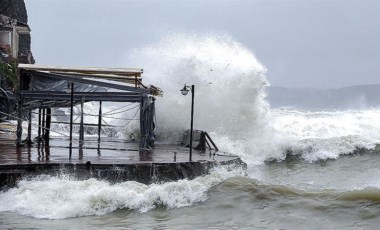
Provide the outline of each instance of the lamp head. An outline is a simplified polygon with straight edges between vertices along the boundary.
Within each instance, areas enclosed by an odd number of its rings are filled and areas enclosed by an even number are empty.
[[[186,96],[188,94],[189,90],[188,90],[186,85],[184,85],[184,87],[180,90],[182,94],[182,95]]]

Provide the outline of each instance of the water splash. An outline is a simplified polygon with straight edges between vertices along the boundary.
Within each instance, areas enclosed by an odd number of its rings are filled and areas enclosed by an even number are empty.
[[[269,107],[265,100],[265,89],[268,85],[265,75],[267,70],[257,59],[252,51],[225,35],[211,34],[206,35],[179,33],[170,34],[156,44],[137,50],[130,56],[128,63],[134,66],[144,66],[144,81],[157,85],[163,89],[165,97],[157,99],[158,138],[165,141],[175,142],[185,129],[189,128],[190,120],[190,97],[183,97],[178,90],[185,85],[195,84],[195,119],[194,128],[205,130],[212,134],[222,149],[241,155],[246,160],[253,157],[260,162],[275,152],[269,140],[273,140],[274,136],[267,118]]]

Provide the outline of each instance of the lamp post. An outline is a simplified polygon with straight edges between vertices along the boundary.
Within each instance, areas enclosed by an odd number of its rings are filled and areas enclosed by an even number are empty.
[[[188,86],[185,84],[183,88],[180,90],[182,94],[182,95],[186,96],[188,93],[190,88],[191,90],[192,95],[191,112],[191,119],[190,136],[190,146],[189,161],[192,161],[192,150],[193,132],[193,121],[194,105],[194,101],[195,89],[194,85]]]

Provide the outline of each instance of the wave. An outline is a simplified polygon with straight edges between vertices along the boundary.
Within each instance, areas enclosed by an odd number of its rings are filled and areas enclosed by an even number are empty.
[[[145,212],[163,206],[169,208],[177,208],[191,206],[204,201],[208,198],[208,193],[209,188],[221,182],[227,178],[238,175],[242,175],[242,170],[230,171],[225,168],[219,167],[211,174],[191,180],[182,180],[160,184],[145,185],[134,181],[128,181],[120,183],[112,184],[108,182],[95,179],[81,180],[74,179],[67,176],[55,177],[44,175],[30,179],[25,179],[18,182],[17,186],[6,191],[0,192],[0,212],[16,212],[23,215],[31,216],[36,218],[53,219],[60,219],[94,215],[103,215],[121,209],[136,210],[134,211]]]
[[[380,187],[367,187],[359,189],[324,189],[320,190],[312,189],[300,189],[290,185],[276,184],[270,184],[243,176],[241,171],[230,172],[224,168],[218,168],[211,174],[191,180],[184,180],[159,184],[146,185],[131,181],[113,184],[95,179],[77,180],[67,176],[55,177],[44,175],[32,179],[19,181],[17,187],[0,192],[0,212],[14,212],[40,219],[61,219],[95,215],[104,215],[119,210],[131,210],[139,212],[145,212],[159,208],[171,209],[192,206],[209,202],[218,202],[214,205],[219,205],[220,199],[235,200],[245,200],[245,197],[252,202],[275,202],[279,204],[283,201],[293,200],[295,207],[300,203],[319,206],[321,201],[324,205],[350,205],[346,202],[368,202],[376,204],[380,201]],[[231,201],[230,205],[236,205]],[[238,201],[237,205],[241,205]]]
[[[310,162],[320,161],[318,160],[336,159],[343,155],[353,154],[369,150],[375,150],[380,141],[380,124],[377,122],[380,118],[380,110],[376,109],[357,111],[325,111],[315,112],[295,110],[290,110],[272,110],[272,116],[273,126],[276,131],[281,134],[285,143],[284,148],[287,156],[292,155],[298,156]]]
[[[244,192],[249,194],[249,196],[259,200],[272,200],[285,197],[294,197],[310,199],[315,199],[333,201],[347,201],[356,202],[367,201],[376,203],[380,201],[380,187],[367,187],[358,189],[346,190],[327,189],[316,191],[309,191],[295,188],[288,185],[276,185],[266,184],[250,178],[234,177],[235,178],[230,178],[224,181],[211,190],[221,190],[223,191],[234,190],[239,193]]]

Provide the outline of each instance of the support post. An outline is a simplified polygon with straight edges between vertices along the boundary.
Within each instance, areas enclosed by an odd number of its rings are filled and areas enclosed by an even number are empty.
[[[32,112],[30,108],[29,112],[28,117],[29,115],[28,125],[28,129],[27,140],[27,144],[30,145],[32,144],[31,136],[32,122]]]
[[[80,123],[79,138],[79,144],[81,148],[83,146],[84,138],[84,123],[83,118],[84,120],[83,113],[83,105],[84,101],[82,96],[81,101],[81,116],[80,114],[81,118]]]
[[[46,128],[45,123],[45,118],[46,114],[45,109],[42,109],[42,140],[45,138],[43,138],[45,135],[45,126]]]
[[[193,84],[191,87],[192,98],[191,111],[191,121],[190,138],[190,148],[189,161],[192,161],[192,149],[193,133],[193,121],[194,105],[194,99],[195,91],[195,87]]]
[[[100,143],[101,139],[100,135],[101,133],[102,117],[102,101],[99,101],[99,108],[98,123],[98,143]]]
[[[44,139],[45,139],[45,145],[49,145],[50,134],[51,120],[51,108],[47,108],[46,111],[46,127]]]
[[[41,108],[39,108],[38,113],[38,142],[42,141],[41,140]]]
[[[72,140],[73,124],[73,113],[74,97],[74,83],[71,83],[71,101],[70,108],[71,106],[70,115],[70,152],[69,159],[71,160],[72,144]]]

